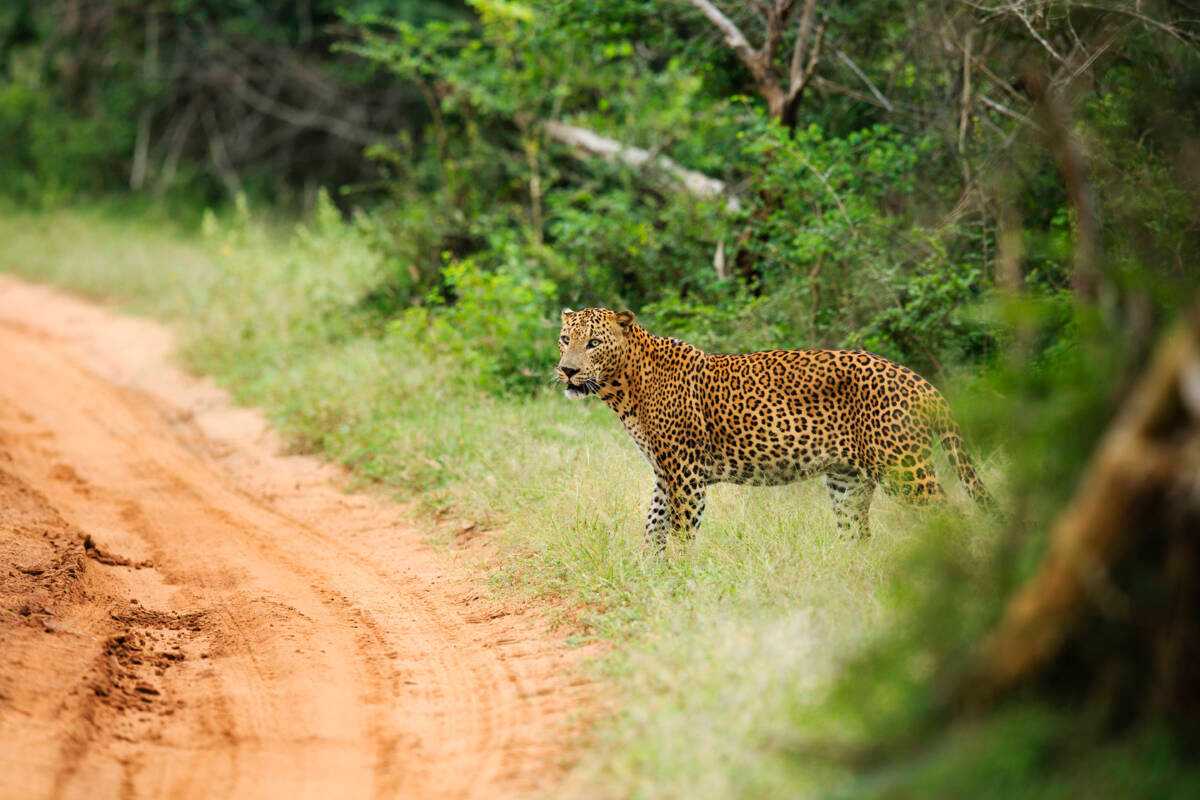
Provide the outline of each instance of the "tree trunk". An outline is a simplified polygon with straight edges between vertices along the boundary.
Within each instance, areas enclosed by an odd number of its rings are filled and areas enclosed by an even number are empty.
[[[1101,442],[1073,498],[1052,529],[1048,551],[1038,571],[1012,599],[995,631],[984,641],[970,678],[959,686],[958,702],[978,709],[1022,688],[1039,687],[1063,701],[1073,694],[1102,705],[1118,724],[1150,713],[1165,718],[1196,734],[1200,717],[1200,683],[1192,672],[1200,662],[1200,310],[1199,306],[1160,345],[1150,365]]]

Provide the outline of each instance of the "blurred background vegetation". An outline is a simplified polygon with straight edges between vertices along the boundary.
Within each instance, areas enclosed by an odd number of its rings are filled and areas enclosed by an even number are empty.
[[[843,796],[1197,796],[1195,717],[1151,700],[1144,663],[1026,683],[1017,696],[963,718],[947,711],[946,694],[1016,591],[1035,573],[1097,442],[1130,394],[1161,335],[1195,302],[1200,265],[1200,8],[1185,0],[866,0],[862,2],[682,0],[302,0],[9,0],[0,11],[0,193],[4,198],[4,267],[187,321],[190,363],[223,379],[244,400],[265,405],[299,446],[333,455],[367,477],[514,530],[505,577],[577,599],[590,634],[625,643],[610,667],[628,707],[600,745],[594,773],[614,796],[764,796],[813,790]],[[809,494],[769,494],[773,515],[719,493],[699,549],[682,562],[649,564],[635,548],[643,475],[603,415],[564,409],[548,393],[559,307],[629,307],[649,329],[716,350],[809,346],[861,346],[910,365],[949,390],[1012,513],[1002,524],[943,516],[918,523],[884,507],[887,532],[861,552],[834,541]],[[1105,628],[1088,651],[1092,664],[1136,643]],[[815,705],[812,676],[856,658]],[[1124,574],[1136,628],[1139,591],[1154,571]],[[862,619],[879,632],[863,650]],[[586,476],[628,476],[592,488]]]
[[[1021,229],[1019,287],[1046,297],[1071,289],[1075,268],[1070,237],[1079,217],[1063,175],[1073,157],[1086,173],[1086,229],[1110,270],[1103,285],[1087,289],[1113,308],[1131,280],[1159,299],[1177,297],[1195,247],[1195,134],[1200,105],[1194,27],[1185,3],[961,2],[774,3],[606,2],[225,1],[15,0],[0,10],[0,135],[0,187],[18,202],[46,206],[91,197],[133,196],[172,207],[184,218],[245,193],[253,205],[308,210],[323,187],[344,212],[358,211],[361,233],[386,262],[366,305],[381,315],[397,316],[413,306],[454,305],[463,291],[484,303],[511,303],[522,325],[549,326],[555,306],[600,302],[631,307],[654,327],[723,349],[794,343],[865,346],[929,372],[994,357],[997,333],[969,308],[995,288],[1002,219]],[[549,349],[499,351],[507,384],[540,381]],[[1134,263],[1146,266],[1149,280],[1129,276]]]

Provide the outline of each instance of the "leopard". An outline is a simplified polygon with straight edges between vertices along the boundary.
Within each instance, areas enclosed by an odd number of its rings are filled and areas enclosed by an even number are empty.
[[[944,396],[911,368],[859,349],[780,349],[741,354],[712,354],[678,339],[654,335],[637,322],[634,313],[597,307],[562,311],[556,375],[571,400],[595,395],[612,410],[652,468],[655,483],[645,521],[645,544],[662,553],[671,535],[691,540],[701,524],[708,487],[714,484],[780,485],[821,475],[828,490],[838,533],[849,540],[870,537],[869,510],[877,487],[909,504],[924,505],[945,500],[932,460],[932,445],[938,440],[968,496],[983,509],[994,512],[997,505],[978,476]]]

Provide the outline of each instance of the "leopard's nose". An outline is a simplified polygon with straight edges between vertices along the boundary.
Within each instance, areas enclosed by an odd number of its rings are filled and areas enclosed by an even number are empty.
[[[579,369],[564,366],[560,366],[560,368],[566,377],[568,381],[575,375],[579,372]]]

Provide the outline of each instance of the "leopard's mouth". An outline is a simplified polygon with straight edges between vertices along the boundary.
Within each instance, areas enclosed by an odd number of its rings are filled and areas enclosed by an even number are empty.
[[[568,381],[565,391],[566,396],[571,399],[578,399],[598,392],[600,387],[599,381],[593,378],[589,378],[580,383],[576,384]]]

